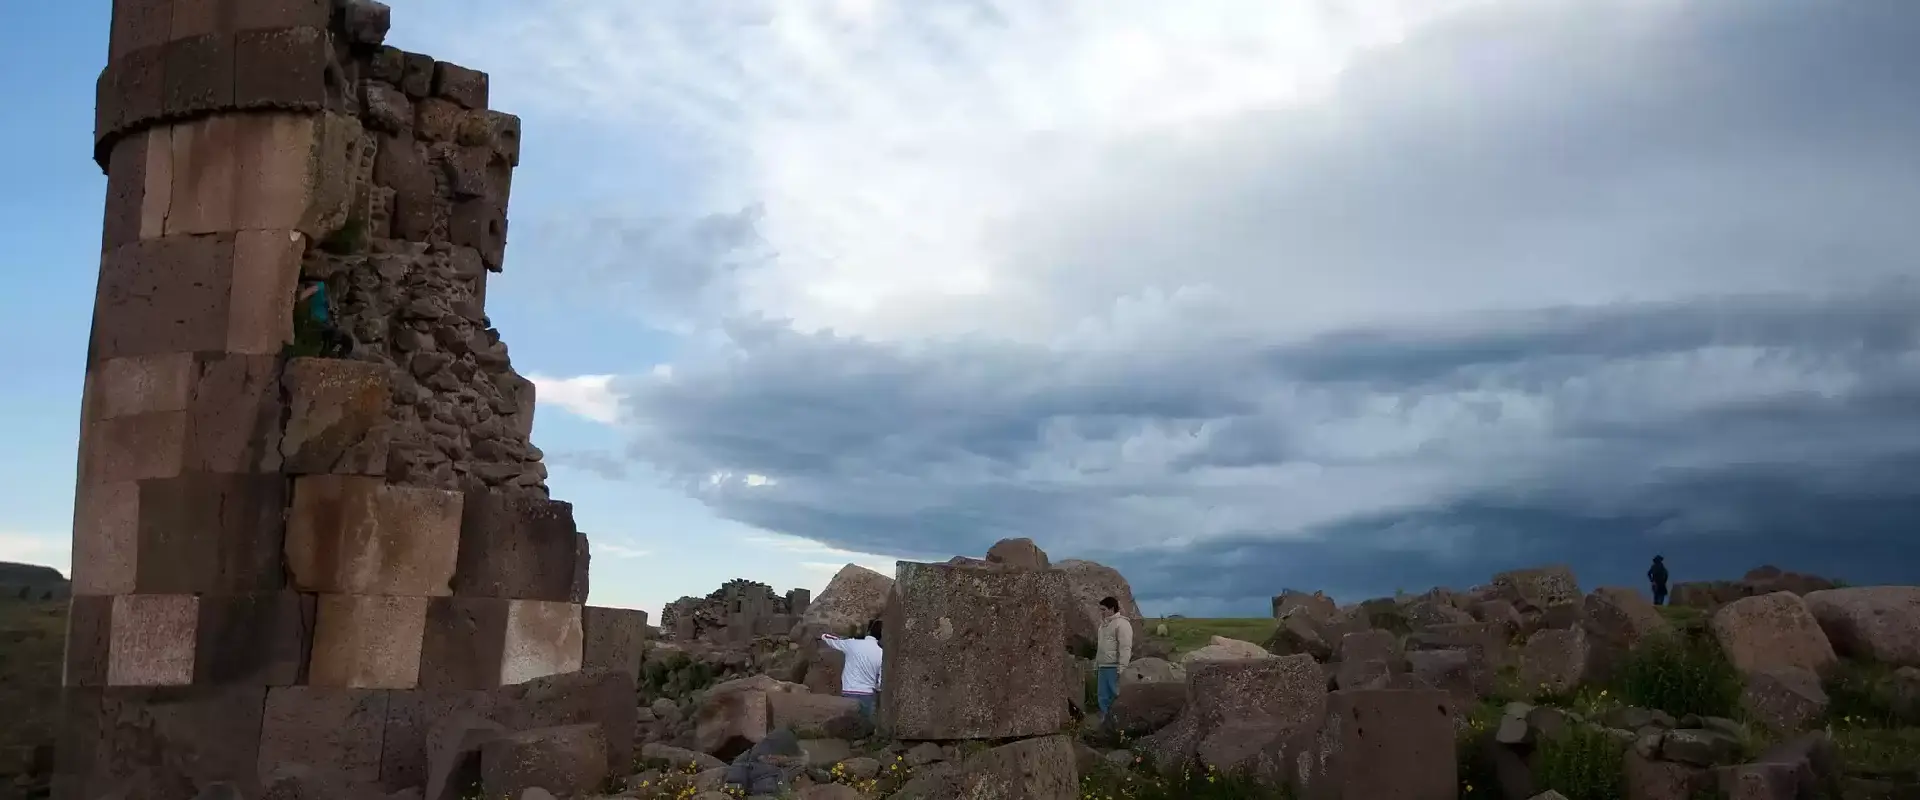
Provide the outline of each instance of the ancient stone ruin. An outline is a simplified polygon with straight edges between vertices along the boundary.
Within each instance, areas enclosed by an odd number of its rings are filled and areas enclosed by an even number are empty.
[[[640,612],[586,606],[588,549],[568,504],[548,498],[540,451],[529,442],[535,397],[484,313],[487,274],[502,270],[512,169],[520,158],[518,118],[488,108],[488,75],[385,45],[389,9],[368,0],[119,0],[114,7],[108,62],[99,79],[94,157],[108,174],[102,255],[84,395],[73,547],[74,575],[54,792],[61,797],[185,798],[218,781],[251,795],[274,783],[317,785],[448,792],[449,774],[428,775],[428,734],[450,724],[505,731],[505,748],[541,748],[582,736],[564,726],[592,723],[602,771],[631,761],[633,684],[646,620]],[[300,284],[324,280],[352,349],[346,357],[313,358],[311,332],[300,325]]]
[[[811,598],[810,590],[794,588],[781,597],[768,585],[743,579],[733,579],[705,597],[683,597],[662,608],[660,629],[676,641],[689,642],[704,638],[744,643],[755,636],[787,635],[807,611]]]

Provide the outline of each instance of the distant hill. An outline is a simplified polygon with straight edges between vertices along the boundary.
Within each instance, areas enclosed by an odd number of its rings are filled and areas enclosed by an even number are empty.
[[[71,585],[67,578],[56,569],[47,566],[0,561],[0,600],[63,600],[69,596]]]

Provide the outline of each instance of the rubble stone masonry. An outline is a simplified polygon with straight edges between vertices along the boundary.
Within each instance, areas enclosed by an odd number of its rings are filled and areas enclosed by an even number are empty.
[[[94,158],[108,174],[100,270],[84,388],[73,538],[73,593],[55,791],[60,798],[188,799],[212,781],[231,781],[250,797],[294,764],[395,791],[424,784],[425,734],[438,716],[489,708],[502,725],[556,714],[529,710],[514,685],[599,667],[633,678],[645,619],[641,612],[585,608],[587,550],[569,504],[548,497],[541,452],[529,442],[535,395],[485,314],[486,276],[503,269],[512,171],[520,160],[519,119],[488,108],[488,75],[385,45],[389,9],[369,0],[115,0],[107,64],[98,80]],[[347,358],[313,358],[296,332],[296,298],[301,277],[327,280],[339,325],[355,345]]]

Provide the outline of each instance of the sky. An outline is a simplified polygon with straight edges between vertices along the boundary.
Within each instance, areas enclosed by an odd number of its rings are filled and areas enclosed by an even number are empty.
[[[1343,599],[1480,583],[1500,569],[1569,562],[1587,585],[1638,585],[1650,556],[1664,553],[1676,579],[1730,578],[1764,562],[1862,583],[1920,582],[1920,224],[1920,103],[1920,5],[1903,0],[941,0],[556,0],[401,0],[389,42],[490,72],[493,104],[524,119],[506,271],[491,283],[488,310],[541,395],[534,437],[594,547],[593,602],[650,609],[737,577],[819,590],[838,566],[979,554],[1000,537],[1030,536],[1056,558],[1090,558],[1122,569],[1148,614],[1261,615],[1281,588],[1323,589]],[[0,412],[17,422],[0,476],[0,557],[66,566],[76,425],[105,180],[88,157],[93,82],[105,56],[107,3],[33,4],[0,38],[0,64],[19,89],[0,134],[0,201],[10,223],[0,333],[12,345]]]

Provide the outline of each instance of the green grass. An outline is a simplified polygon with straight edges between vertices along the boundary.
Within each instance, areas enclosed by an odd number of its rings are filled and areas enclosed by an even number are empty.
[[[0,727],[0,795],[28,765],[34,746],[51,744],[58,704],[64,646],[67,604],[63,601],[34,601],[0,600],[0,714],[4,714],[8,724]]]
[[[1533,761],[1537,789],[1558,791],[1570,800],[1619,800],[1625,796],[1624,759],[1628,744],[1599,729],[1583,725],[1570,727],[1563,735],[1541,740]]]
[[[1172,619],[1144,619],[1144,629],[1150,636],[1162,624],[1166,625],[1175,656],[1207,645],[1214,635],[1256,643],[1266,642],[1273,634],[1277,622],[1270,618],[1176,618]]]
[[[1707,636],[1678,634],[1650,638],[1637,645],[1621,665],[1615,686],[1621,702],[1650,709],[1659,709],[1678,716],[1693,714],[1727,717],[1739,716],[1742,680],[1715,641]]]

